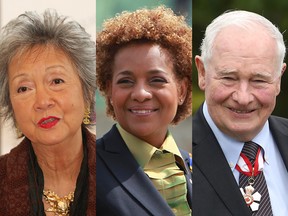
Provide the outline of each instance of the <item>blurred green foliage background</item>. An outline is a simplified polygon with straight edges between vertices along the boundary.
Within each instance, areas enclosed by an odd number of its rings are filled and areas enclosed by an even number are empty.
[[[286,0],[216,0],[193,0],[193,56],[200,54],[199,48],[205,31],[206,26],[215,18],[227,10],[239,9],[244,10],[255,12],[269,19],[272,23],[276,25],[283,34],[286,46],[288,43],[287,39],[288,39],[287,33],[286,31],[288,27],[288,1]],[[288,112],[285,107],[288,107],[288,68],[282,78],[281,92],[277,98],[277,104],[273,114],[284,117],[288,117]],[[204,100],[204,96],[202,91],[198,89],[197,70],[194,63],[193,68],[193,112],[194,114]]]

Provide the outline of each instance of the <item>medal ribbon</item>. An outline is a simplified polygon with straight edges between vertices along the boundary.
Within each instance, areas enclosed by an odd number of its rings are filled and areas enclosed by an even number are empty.
[[[260,158],[259,156],[261,152],[260,148],[259,148],[256,155],[254,167],[253,166],[249,159],[245,154],[241,153],[237,164],[235,168],[241,173],[247,176],[251,177],[257,176],[263,169],[264,163],[262,153]]]

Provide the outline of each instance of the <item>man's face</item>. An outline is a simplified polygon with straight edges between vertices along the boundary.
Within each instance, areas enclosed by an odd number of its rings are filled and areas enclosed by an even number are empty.
[[[246,141],[250,140],[257,135],[272,112],[275,106],[276,98],[280,91],[281,72],[279,70],[279,64],[275,40],[270,37],[260,26],[255,26],[254,28],[247,31],[237,27],[230,26],[225,28],[216,36],[212,52],[212,56],[205,68],[201,59],[196,57],[196,62],[199,75],[199,85],[201,89],[205,91],[205,95],[209,113],[219,129],[226,134],[240,141]],[[282,73],[285,69],[286,65],[284,63],[282,67]]]

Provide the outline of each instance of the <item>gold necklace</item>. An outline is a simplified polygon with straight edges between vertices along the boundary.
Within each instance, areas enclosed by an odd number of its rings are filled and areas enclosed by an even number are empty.
[[[55,216],[69,216],[70,206],[74,199],[74,192],[70,192],[67,196],[61,197],[60,197],[54,192],[50,190],[43,190],[43,193],[44,199],[50,206],[49,208],[44,211],[49,212],[53,212]]]

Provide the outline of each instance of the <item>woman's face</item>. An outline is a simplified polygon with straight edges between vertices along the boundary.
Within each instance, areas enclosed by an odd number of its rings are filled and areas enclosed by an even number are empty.
[[[113,74],[111,83],[109,87],[109,93],[116,118],[120,125],[127,131],[137,137],[155,146],[160,146],[164,140],[168,126],[174,118],[181,99],[184,99],[186,92],[186,82],[180,82],[175,79],[173,65],[167,51],[154,44],[132,44],[120,49],[115,56],[112,70]]]
[[[84,113],[85,106],[81,84],[77,73],[70,60],[64,52],[52,46],[37,46],[22,54],[19,54],[12,58],[8,68],[9,78],[9,85],[10,97],[14,113],[18,126],[25,136],[29,138],[34,144],[54,145],[60,143],[64,143],[81,139],[81,125]]]

